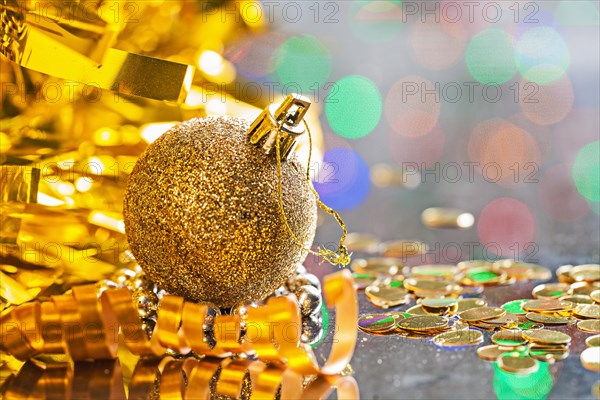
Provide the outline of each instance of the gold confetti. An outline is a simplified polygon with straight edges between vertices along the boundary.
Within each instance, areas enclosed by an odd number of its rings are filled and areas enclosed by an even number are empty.
[[[448,208],[429,208],[423,211],[421,215],[421,219],[424,225],[430,228],[445,228],[464,229],[472,227],[475,221],[474,216],[470,213],[460,210]]]

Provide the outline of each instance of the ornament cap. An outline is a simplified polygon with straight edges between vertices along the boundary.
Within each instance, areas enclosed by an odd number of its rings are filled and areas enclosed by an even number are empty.
[[[262,147],[263,151],[267,154],[271,154],[279,142],[279,153],[282,161],[287,159],[292,152],[296,145],[298,137],[305,133],[305,128],[302,123],[307,111],[311,104],[310,100],[304,96],[297,94],[290,94],[279,104],[272,104],[264,109],[254,122],[251,125],[248,131],[249,139],[251,143]]]

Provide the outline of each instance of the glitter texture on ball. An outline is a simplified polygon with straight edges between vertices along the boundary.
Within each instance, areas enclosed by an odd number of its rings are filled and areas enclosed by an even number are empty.
[[[249,142],[247,135],[249,121],[236,117],[209,117],[187,121],[175,126],[150,145],[139,159],[130,176],[123,210],[127,236],[133,253],[143,269],[152,280],[171,294],[183,296],[189,300],[211,302],[221,307],[229,307],[245,302],[259,301],[284,283],[306,256],[315,235],[317,213],[315,200],[306,177],[305,168],[294,155],[281,163],[283,208],[290,227],[299,241],[295,240],[285,225],[279,204],[277,158]]]

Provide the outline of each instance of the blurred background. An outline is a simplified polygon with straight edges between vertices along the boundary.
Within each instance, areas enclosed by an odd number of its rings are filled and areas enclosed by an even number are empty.
[[[382,1],[261,2],[253,1],[91,1],[73,4],[62,1],[9,1],[2,7],[1,114],[2,208],[0,238],[5,278],[16,278],[3,307],[67,290],[73,284],[101,280],[128,263],[121,201],[130,171],[144,148],[177,122],[208,115],[235,115],[253,120],[265,106],[295,91],[313,101],[307,118],[315,139],[309,172],[324,203],[340,211],[351,232],[361,233],[348,238],[351,251],[379,251],[404,245],[400,241],[418,242],[422,253],[410,265],[477,259],[515,258],[555,268],[560,265],[597,262],[600,257],[599,26],[598,1],[436,2]],[[320,218],[315,245],[336,250],[339,226],[324,213]],[[306,136],[297,153],[308,163]],[[309,256],[309,265],[320,261]]]
[[[18,174],[15,182],[40,193],[27,199],[4,194],[2,243],[28,243],[27,237],[60,233],[21,215],[25,206],[32,215],[53,217],[67,211],[77,226],[60,225],[78,250],[89,249],[91,241],[105,252],[107,242],[126,245],[120,212],[124,185],[139,153],[176,122],[210,114],[228,114],[254,119],[263,107],[297,91],[313,100],[309,118],[315,137],[314,157],[309,168],[322,201],[341,212],[351,231],[371,234],[370,241],[415,240],[427,243],[429,251],[416,263],[439,263],[473,259],[517,258],[554,267],[566,263],[597,262],[600,256],[599,52],[598,1],[413,2],[409,1],[241,1],[88,1],[71,8],[63,1],[9,1],[3,10],[6,39],[2,46],[2,164],[40,168],[40,183],[35,188]],[[339,227],[323,214],[315,244],[334,249]],[[158,64],[145,57],[122,64],[128,52],[165,60]],[[92,75],[102,57],[109,74]],[[431,207],[452,208],[434,215],[421,213]],[[51,43],[55,53],[43,53],[45,44]],[[306,143],[297,151],[306,159]],[[366,244],[351,243],[354,249]]]
[[[224,56],[237,66],[239,76],[258,83],[277,82],[284,88],[298,86],[320,107],[324,139],[324,162],[315,168],[316,187],[326,204],[341,210],[351,231],[368,232],[384,239],[416,239],[430,244],[426,262],[455,262],[461,259],[507,257],[527,260],[554,267],[563,263],[598,262],[600,235],[599,225],[599,66],[598,3],[589,1],[499,2],[458,2],[345,1],[339,2],[299,2],[278,8],[271,34],[250,38],[226,51]],[[476,219],[471,228],[455,230],[434,230],[422,225],[421,214],[427,207],[453,207],[471,213]],[[325,242],[335,236],[335,225],[326,223],[318,230],[318,241]]]

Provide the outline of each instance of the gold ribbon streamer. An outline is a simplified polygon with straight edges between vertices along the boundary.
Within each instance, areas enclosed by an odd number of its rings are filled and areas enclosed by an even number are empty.
[[[61,18],[55,21],[48,15],[39,15],[32,11],[21,7],[15,0],[3,0],[0,18],[3,39],[0,43],[0,51],[4,56],[22,66],[48,75],[128,95],[160,100],[183,102],[190,88],[195,70],[193,66],[131,53],[107,47],[112,41],[117,29],[113,24],[93,24],[81,19]],[[54,5],[59,10],[73,8],[74,2],[58,2]]]
[[[207,305],[187,303],[179,296],[164,296],[160,304],[157,323],[151,340],[147,339],[127,288],[103,291],[99,301],[95,301],[96,289],[94,285],[75,287],[72,295],[53,296],[50,303],[29,303],[15,308],[1,317],[0,332],[3,345],[8,353],[21,360],[26,360],[40,353],[62,353],[66,348],[73,361],[114,358],[119,331],[125,345],[135,356],[161,356],[168,348],[186,355],[191,349],[197,354],[221,357],[234,353],[256,354],[260,360],[288,367],[294,372],[305,375],[336,375],[350,362],[356,342],[356,321],[358,317],[358,308],[351,275],[346,269],[324,277],[323,290],[327,306],[334,307],[338,318],[330,355],[322,367],[317,366],[311,347],[301,343],[301,318],[299,308],[295,300],[287,296],[270,298],[264,306],[248,309],[245,322],[246,334],[241,336],[241,320],[239,315],[220,315],[215,318],[213,330],[216,344],[213,348],[205,342],[205,335],[202,325],[207,312]],[[224,382],[237,381],[240,369],[248,369],[250,364],[241,366],[235,363],[223,368]],[[236,392],[237,388],[223,383],[222,390],[228,394]],[[60,330],[51,329],[60,320]]]

